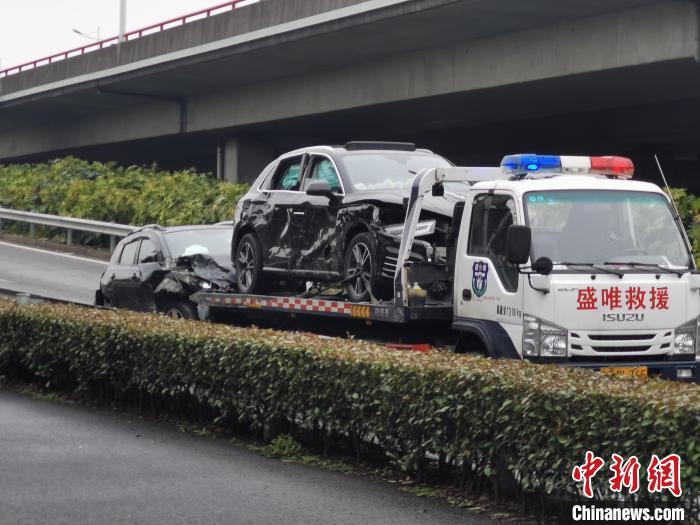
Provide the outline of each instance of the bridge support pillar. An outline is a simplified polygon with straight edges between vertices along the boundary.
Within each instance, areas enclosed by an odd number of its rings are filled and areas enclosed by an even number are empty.
[[[232,183],[248,183],[253,181],[264,167],[275,158],[273,148],[251,139],[241,138],[227,139],[219,145],[217,156],[217,177]]]

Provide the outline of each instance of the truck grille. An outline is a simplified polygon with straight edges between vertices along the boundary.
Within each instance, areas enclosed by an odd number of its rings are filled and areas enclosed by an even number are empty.
[[[653,339],[656,335],[652,333],[653,334],[589,334],[588,336],[591,340],[596,341],[613,341],[636,340],[644,340]]]
[[[673,340],[673,331],[667,330],[661,330],[656,332],[646,331],[613,332],[595,331],[590,332],[577,330],[569,333],[569,354],[572,358],[590,356],[627,356],[633,358],[633,354],[640,355],[645,358],[652,356],[663,356],[671,353]]]

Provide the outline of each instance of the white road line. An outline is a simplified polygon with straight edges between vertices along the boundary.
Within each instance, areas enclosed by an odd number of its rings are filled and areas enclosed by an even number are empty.
[[[72,259],[90,263],[97,264],[104,266],[107,266],[108,262],[100,260],[83,257],[46,250],[30,247],[20,245],[6,242],[0,240],[0,246],[6,246],[19,249],[40,253]]]

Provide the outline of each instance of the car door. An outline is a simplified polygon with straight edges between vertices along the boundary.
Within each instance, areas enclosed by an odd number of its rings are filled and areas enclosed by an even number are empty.
[[[304,195],[300,192],[303,172],[308,155],[300,155],[281,160],[273,176],[270,188],[264,192],[268,195],[265,205],[269,221],[258,231],[263,251],[263,265],[267,271],[279,271],[287,273],[295,266],[292,261],[296,259],[299,251],[299,231],[293,227],[293,220],[295,208],[299,205]]]
[[[132,292],[133,309],[147,312],[156,310],[154,290],[162,279],[163,270],[162,266],[164,258],[159,244],[156,239],[150,236],[142,238],[137,258],[137,264],[139,271],[139,279]]]
[[[136,259],[141,241],[141,237],[124,245],[117,265],[112,268],[108,286],[109,287],[110,299],[115,307],[129,309],[136,309],[136,304],[135,293],[139,285],[141,275],[138,267],[136,263]]]
[[[333,248],[337,239],[336,230],[338,206],[343,194],[342,184],[336,167],[331,158],[324,155],[311,155],[302,185],[303,190],[303,196],[299,204],[293,208],[293,228],[300,233],[298,259],[295,263],[300,270],[320,275],[319,277],[328,277],[328,273],[337,267],[332,260]],[[305,190],[313,181],[325,181],[338,196],[339,200],[333,201],[327,197],[306,195]]]

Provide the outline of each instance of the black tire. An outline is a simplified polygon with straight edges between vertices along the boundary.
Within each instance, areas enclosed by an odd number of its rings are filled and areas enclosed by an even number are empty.
[[[468,332],[461,332],[455,346],[455,353],[462,354],[472,354],[481,355],[485,357],[490,357],[489,353],[482,339],[474,333]]]
[[[168,301],[163,305],[162,310],[163,315],[174,318],[183,319],[199,319],[197,308],[195,304],[188,301]]]
[[[236,272],[236,279],[239,293],[248,294],[262,291],[263,278],[262,273],[262,250],[259,242],[256,236],[249,232],[242,237],[237,246],[234,260]]]
[[[352,302],[369,302],[373,296],[378,298],[380,285],[378,272],[376,250],[369,234],[361,233],[354,236],[348,245],[344,260],[344,285],[347,298]]]

